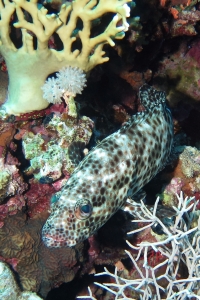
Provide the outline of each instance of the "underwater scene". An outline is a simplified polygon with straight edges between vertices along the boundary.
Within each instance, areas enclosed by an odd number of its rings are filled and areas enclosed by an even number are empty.
[[[175,300],[200,299],[200,0],[75,0],[71,1],[57,0],[0,0],[0,300],[73,300],[77,299],[98,300],[159,300],[164,299]]]

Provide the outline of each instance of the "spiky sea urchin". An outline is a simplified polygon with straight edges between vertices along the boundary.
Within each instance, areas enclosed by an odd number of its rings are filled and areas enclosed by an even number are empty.
[[[62,101],[61,98],[64,93],[67,92],[73,96],[77,94],[81,94],[81,93],[83,89],[86,85],[86,76],[84,72],[80,69],[76,67],[74,67],[69,66],[63,68],[56,74],[56,78],[48,78],[42,88],[43,92],[43,97],[50,103],[59,103]]]

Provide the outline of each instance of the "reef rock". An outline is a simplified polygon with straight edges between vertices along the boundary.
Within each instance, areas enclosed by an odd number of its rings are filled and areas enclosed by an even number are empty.
[[[3,262],[0,262],[0,299],[3,300],[42,300],[42,298],[41,298],[34,293],[30,292],[21,292],[14,278],[14,276],[11,270],[7,264]]]

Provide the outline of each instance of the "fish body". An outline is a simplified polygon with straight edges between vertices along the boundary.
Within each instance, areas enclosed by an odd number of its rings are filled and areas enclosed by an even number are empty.
[[[131,117],[129,121],[119,130],[106,138],[92,150],[88,154],[77,167],[66,184],[56,197],[56,201],[52,205],[52,211],[43,228],[42,234],[44,243],[50,247],[73,246],[86,239],[102,226],[119,209],[126,205],[127,198],[133,196],[156,175],[165,164],[169,157],[171,152],[173,141],[173,125],[171,113],[166,106],[166,98],[164,92],[158,91],[147,85],[140,87],[139,95],[145,110]]]

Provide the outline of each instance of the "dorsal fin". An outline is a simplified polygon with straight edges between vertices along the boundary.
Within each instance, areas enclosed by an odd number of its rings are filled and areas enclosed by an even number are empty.
[[[160,104],[164,104],[165,106],[166,100],[166,96],[165,92],[161,91],[158,91],[152,87],[146,84],[144,84],[139,90],[139,97],[143,106],[148,110],[160,105]]]
[[[129,118],[129,120],[121,127],[120,132],[122,133],[131,126],[132,127],[138,125],[138,124],[143,122],[145,115],[145,111],[140,111],[142,112],[139,112]]]

